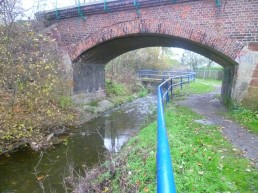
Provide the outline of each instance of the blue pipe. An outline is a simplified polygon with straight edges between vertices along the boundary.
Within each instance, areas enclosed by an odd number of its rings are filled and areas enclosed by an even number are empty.
[[[157,111],[158,115],[158,121],[157,142],[157,192],[160,193],[176,193],[176,189],[174,179],[173,171],[172,162],[170,154],[170,150],[167,136],[164,118],[163,109],[163,108],[162,85],[160,85],[157,90],[158,96],[158,107]]]

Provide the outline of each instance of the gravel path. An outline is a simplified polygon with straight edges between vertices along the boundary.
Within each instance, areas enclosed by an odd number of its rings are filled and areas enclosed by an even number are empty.
[[[221,102],[215,96],[221,92],[219,86],[215,91],[210,93],[204,94],[199,94],[193,95],[182,101],[179,101],[178,104],[184,106],[191,108],[195,112],[204,116],[208,120],[222,127],[222,131],[225,137],[239,150],[243,151],[243,155],[252,160],[258,169],[258,135],[251,133],[241,126],[231,120],[226,119],[223,115],[219,115],[220,112],[226,112],[227,110]]]

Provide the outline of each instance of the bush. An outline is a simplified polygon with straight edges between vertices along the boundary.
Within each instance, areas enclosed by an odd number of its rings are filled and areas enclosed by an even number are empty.
[[[60,105],[63,109],[71,107],[72,103],[72,100],[70,96],[61,96],[60,99]]]
[[[118,96],[125,96],[127,93],[125,86],[122,84],[109,81],[107,81],[106,84],[106,93],[108,97],[109,95],[109,97],[113,95]]]
[[[258,133],[258,111],[254,111],[247,109],[244,107],[238,104],[234,103],[231,108],[231,115],[236,121],[245,126],[253,132],[256,133]]]

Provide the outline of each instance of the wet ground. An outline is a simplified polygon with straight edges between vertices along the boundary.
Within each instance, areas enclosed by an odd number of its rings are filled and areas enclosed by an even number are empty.
[[[217,87],[216,91],[210,93],[204,94],[199,94],[193,95],[182,101],[179,101],[178,104],[191,108],[195,112],[205,117],[204,123],[208,123],[212,124],[213,123],[221,127],[223,135],[238,149],[242,151],[244,156],[250,159],[256,166],[258,169],[258,135],[250,133],[248,130],[233,121],[228,119],[223,116],[221,112],[227,112],[227,110],[217,97],[220,93],[220,89],[221,88]],[[199,122],[202,120],[198,120]]]
[[[56,192],[58,193],[65,192],[63,186],[63,179],[65,178],[68,166],[73,165],[76,169],[77,172],[83,169],[92,167],[103,160],[107,152],[118,152],[124,143],[131,137],[137,134],[142,127],[151,121],[150,115],[155,110],[156,102],[156,96],[148,96],[146,97],[137,99],[131,103],[126,104],[105,113],[101,116],[87,123],[77,130],[68,138],[64,138],[64,142],[50,149],[40,152],[34,152],[29,149],[25,149],[18,151],[9,157],[0,158],[0,193],[38,193],[43,192],[48,193]],[[44,186],[44,190],[40,187],[41,181]]]

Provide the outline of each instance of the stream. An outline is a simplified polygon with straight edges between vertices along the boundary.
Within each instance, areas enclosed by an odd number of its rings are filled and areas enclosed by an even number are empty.
[[[151,95],[136,100],[109,111],[105,113],[101,116],[85,124],[74,132],[70,137],[64,139],[64,143],[54,146],[54,148],[49,149],[39,152],[35,152],[25,148],[14,153],[8,157],[4,157],[0,159],[0,193],[39,193],[44,192],[36,179],[44,181],[44,188],[46,193],[64,193],[63,180],[67,174],[67,169],[69,165],[73,165],[78,172],[86,168],[89,168],[99,163],[104,160],[105,153],[110,152],[118,152],[124,143],[128,141],[129,138],[136,135],[143,126],[151,121],[150,115],[155,110],[156,102],[156,96]]]

